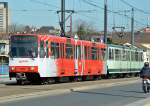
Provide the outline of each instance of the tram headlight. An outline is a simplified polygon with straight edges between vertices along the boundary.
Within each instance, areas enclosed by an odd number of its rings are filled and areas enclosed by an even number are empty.
[[[11,70],[14,71],[15,69],[15,67],[11,67]]]
[[[30,70],[34,71],[32,70],[36,69],[32,66],[31,68],[30,66]]]

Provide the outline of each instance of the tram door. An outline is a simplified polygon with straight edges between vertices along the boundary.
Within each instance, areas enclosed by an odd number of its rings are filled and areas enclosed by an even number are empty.
[[[130,51],[125,52],[128,54],[126,54],[127,58],[126,62],[127,60],[127,72],[131,71],[130,70],[130,64],[131,66],[130,59]]]
[[[81,75],[82,69],[82,63],[83,65],[81,56],[82,50],[81,49],[81,45],[75,45],[74,50],[74,56],[75,54],[74,58],[75,57],[74,61],[75,65],[74,72],[75,70],[75,75],[77,76]]]
[[[75,65],[75,67],[74,70],[76,75],[78,72],[78,49],[77,45],[75,45],[74,50],[74,56],[75,60],[74,58],[75,63],[74,61]]]

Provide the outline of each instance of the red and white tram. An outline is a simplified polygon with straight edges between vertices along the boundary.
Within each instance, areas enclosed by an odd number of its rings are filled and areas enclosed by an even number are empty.
[[[17,78],[17,75],[20,75],[28,80],[32,82],[43,82],[53,80],[58,80],[58,79],[63,77],[67,77],[73,80],[76,78],[86,79],[88,77],[96,78],[100,76],[101,75],[106,74],[105,67],[105,58],[104,60],[106,45],[103,43],[97,43],[88,41],[78,40],[62,37],[48,35],[28,34],[15,34],[17,35],[12,35],[10,39],[10,51],[9,68],[9,72],[10,78],[15,77],[19,83],[20,79]]]

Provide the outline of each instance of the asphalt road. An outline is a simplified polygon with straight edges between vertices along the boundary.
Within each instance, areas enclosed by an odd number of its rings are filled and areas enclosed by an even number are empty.
[[[72,90],[72,92],[59,95],[54,95],[37,98],[32,98],[24,100],[15,101],[11,102],[1,103],[0,106],[124,106],[128,104],[132,103],[136,101],[142,100],[147,98],[150,97],[150,94],[144,94],[141,88],[141,83],[132,83],[134,84],[121,85],[113,86],[105,88],[99,88],[92,90]]]
[[[16,85],[16,83],[10,83],[0,84],[0,103],[4,97],[8,99],[10,99],[11,96],[16,95],[17,98],[21,96],[21,97],[25,95],[26,96],[28,94],[33,94],[39,92],[39,93],[42,92],[42,93],[46,91],[51,93],[51,91],[55,92],[55,90],[61,90],[63,91],[65,89],[69,89],[67,90],[78,88],[88,89],[90,88],[103,87],[112,86],[113,84],[117,85],[115,84],[123,84],[136,82],[140,80],[139,78],[126,78],[122,79],[114,79],[106,80],[90,81],[79,82],[67,83],[62,83],[47,85]],[[7,80],[4,81],[7,82]],[[20,96],[17,96],[18,95]]]

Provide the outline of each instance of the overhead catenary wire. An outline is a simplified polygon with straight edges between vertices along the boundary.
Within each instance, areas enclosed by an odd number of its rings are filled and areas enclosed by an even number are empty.
[[[90,5],[100,9],[104,9],[104,8],[92,2],[90,1],[92,0],[83,0],[83,2]],[[112,13],[122,16],[126,17],[130,19],[131,19],[131,17],[125,14],[122,14],[122,13],[111,10],[108,9],[107,11],[111,13]],[[145,24],[144,23],[137,20],[135,20],[135,22],[142,25],[147,25]]]
[[[33,10],[27,9],[21,9],[19,10],[18,8],[17,10],[13,10],[11,11],[18,12],[25,12],[23,13],[28,12],[45,12],[43,11],[48,12],[50,11],[56,13],[57,11],[58,10],[46,9],[31,9]],[[86,13],[89,14],[94,13],[98,10],[93,10],[95,9],[91,10],[78,10],[73,12],[76,13]]]
[[[150,12],[148,12],[144,10],[138,8],[132,5],[124,0],[119,0],[122,2],[132,8],[133,8],[138,11],[145,14],[150,15]]]
[[[32,11],[37,12],[43,11],[41,12],[46,11],[50,11],[55,12],[57,10],[45,9],[30,9],[32,10],[28,9],[22,9],[18,10],[14,10],[12,11],[21,12],[34,12]]]
[[[88,14],[92,14],[100,10],[104,10],[104,7],[100,5],[98,4],[100,4],[99,1],[91,0],[77,0],[79,1],[75,0],[72,0],[72,6],[73,4],[72,9],[74,10],[76,14],[84,13]],[[27,9],[17,10],[13,10],[16,12],[22,12],[28,14],[28,12],[33,12],[31,11],[38,12],[44,12],[57,13],[55,12],[61,8],[56,4],[51,2],[49,2],[38,0],[29,0],[32,2],[36,3],[50,7],[52,7],[52,9],[35,9],[31,10]],[[127,14],[123,14],[117,11],[115,11],[110,9],[106,10],[110,13],[112,13],[120,16],[125,17],[128,19],[132,19],[130,18],[132,17]],[[84,11],[83,7],[81,10],[81,8],[79,9],[79,7],[80,5],[81,7],[81,2],[84,3],[85,3],[94,7],[98,9],[87,10],[85,9]],[[142,21],[135,19],[135,23],[142,25],[144,25],[144,26],[148,24],[142,22]],[[77,5],[76,5],[78,1],[79,4],[80,3],[79,5]],[[68,5],[70,1],[71,0],[68,0]],[[137,10],[139,9],[134,6],[136,9]],[[125,0],[121,0],[121,1],[125,1],[126,2]],[[132,6],[134,5],[130,5],[130,7]],[[98,17],[94,18],[97,19],[97,18]],[[78,6],[78,9],[77,7],[76,6]],[[142,12],[145,10],[141,11]],[[149,12],[148,14],[150,14]],[[95,21],[97,21],[96,19]]]
[[[40,1],[41,0],[31,0],[29,1],[33,2],[44,5],[49,6],[56,7],[54,8],[59,8],[59,7],[53,4],[48,3]]]

